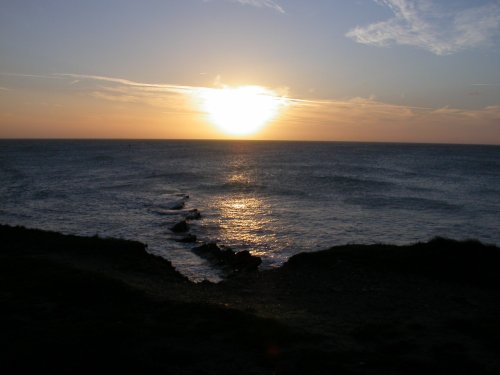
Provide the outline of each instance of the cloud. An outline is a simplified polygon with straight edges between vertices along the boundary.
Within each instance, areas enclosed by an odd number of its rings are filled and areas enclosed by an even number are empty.
[[[285,12],[284,8],[272,0],[225,0],[228,1],[235,2],[244,5],[248,5],[258,7],[263,7],[272,9],[280,13],[285,13]]]
[[[296,114],[302,113],[300,116],[312,116],[314,113],[324,119],[335,119],[332,121],[346,121],[352,123],[356,123],[360,121],[367,121],[372,123],[390,121],[390,122],[407,121],[426,121],[430,118],[438,119],[445,116],[463,120],[474,118],[480,118],[500,120],[500,106],[490,106],[474,110],[468,109],[455,108],[448,106],[438,108],[409,106],[393,104],[379,101],[374,98],[353,97],[345,100],[323,100],[319,101],[315,100],[288,99],[295,106]]]
[[[62,73],[56,73],[51,76],[66,78],[72,78],[73,80],[70,84],[75,84],[83,80],[103,81],[110,83],[119,84],[125,86],[154,90],[161,91],[182,92],[191,90],[194,88],[191,86],[174,85],[166,84],[146,83],[142,83],[120,78],[109,77],[105,76],[93,75],[78,74]]]
[[[463,9],[452,9],[452,5],[446,2],[446,7],[431,0],[374,0],[379,4],[388,8],[393,13],[393,17],[385,21],[371,24],[367,26],[357,26],[345,35],[359,43],[381,47],[385,47],[394,44],[414,46],[428,50],[437,55],[449,55],[467,49],[491,43],[494,38],[499,35],[500,23],[500,3],[496,1],[489,4]]]
[[[191,113],[196,112],[196,108],[192,105],[193,100],[204,90],[209,90],[209,88],[183,85],[138,82],[126,79],[95,75],[60,73],[53,74],[68,80],[68,86],[72,86],[73,90],[83,92],[96,99],[111,101],[117,103],[124,103],[146,105],[152,107],[158,108],[164,111],[180,113],[180,112]]]
[[[257,136],[264,139],[419,142],[484,143],[500,144],[500,105],[474,109],[465,109],[449,107],[435,108],[416,107],[387,103],[372,97],[356,97],[344,99],[316,100],[289,97],[287,88],[275,91],[277,100],[283,101],[282,112],[271,125],[266,128]],[[208,133],[196,133],[209,123],[202,99],[214,91],[226,87],[221,83],[217,86],[211,87],[139,82],[121,78],[79,74],[54,74],[45,78],[58,77],[57,86],[52,87],[57,95],[52,98],[50,91],[44,92],[42,99],[47,102],[64,100],[69,108],[76,108],[74,112],[68,112],[69,118],[104,129],[102,123],[117,123],[114,131],[111,127],[105,136],[114,137],[121,134],[118,129],[125,123],[136,137],[146,137],[135,124],[142,122],[155,123],[166,131],[160,136],[187,138],[203,136]],[[9,110],[3,113],[4,118],[12,108],[18,108],[17,117],[19,123],[31,124],[38,121],[48,124],[62,120],[53,113],[36,107],[38,96],[34,96],[30,105],[14,105],[16,90],[2,94],[8,99],[12,95],[12,102],[0,101],[0,117],[2,105]],[[29,93],[21,92],[20,97],[24,102]],[[22,129],[19,124],[19,132],[15,126],[11,134],[18,134]],[[200,128],[179,124],[202,124]],[[9,118],[9,123],[17,126],[14,118]],[[160,124],[171,124],[170,128],[162,128]],[[42,76],[33,76],[35,83]],[[153,131],[148,137],[157,137]],[[211,136],[218,137],[214,130]],[[81,136],[90,136],[82,131]]]
[[[34,78],[46,80],[44,79],[62,79],[56,75],[46,75],[30,74],[12,73],[4,72],[0,72],[0,76],[10,77],[25,78],[30,79]]]
[[[327,139],[373,141],[381,140],[402,142],[500,143],[500,106],[492,106],[473,110],[449,107],[436,108],[420,107],[393,104],[380,101],[373,97],[355,97],[342,100],[311,100],[289,97],[287,88],[277,92],[277,98],[286,101],[278,125],[262,135],[273,139],[282,139],[284,133],[295,139]],[[204,115],[202,99],[212,91],[225,87],[219,80],[218,85],[213,87],[205,87],[152,83],[142,83],[120,78],[90,75],[64,74],[68,81],[68,86],[88,85],[87,94],[98,100],[112,101],[118,104],[144,105],[161,110],[165,113],[183,113],[191,115]],[[76,85],[69,85],[70,81],[76,79],[82,80]]]
[[[476,143],[485,143],[500,144],[500,106],[492,106],[473,110],[448,107],[436,108],[414,107],[381,102],[373,98],[354,97],[349,99],[341,100],[308,100],[290,99],[291,104],[281,120],[282,124],[286,124],[287,128],[281,127],[279,131],[287,131],[290,139],[312,139],[311,134],[322,134],[317,139],[348,141],[379,141],[402,142]]]
[[[96,99],[110,101],[120,104],[126,103],[144,105],[160,109],[165,113],[191,113],[206,114],[203,103],[206,97],[210,97],[213,92],[228,87],[221,82],[220,76],[217,77],[213,87],[209,87],[152,83],[145,83],[119,78],[95,75],[58,73],[54,75],[60,77],[67,79],[69,87],[76,92],[83,92]],[[275,99],[286,104],[287,88],[280,88],[273,91],[266,89]]]

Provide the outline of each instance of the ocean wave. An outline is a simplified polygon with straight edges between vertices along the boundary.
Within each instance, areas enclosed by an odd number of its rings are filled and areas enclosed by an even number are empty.
[[[359,205],[367,209],[394,209],[414,211],[428,210],[445,211],[455,211],[460,210],[463,206],[441,200],[417,197],[404,197],[378,196],[370,195],[370,196],[351,198],[346,200],[347,203]]]
[[[31,199],[36,200],[57,199],[65,199],[69,196],[63,192],[57,191],[45,190],[41,190],[43,191],[37,191],[33,192]]]
[[[116,159],[112,156],[110,155],[97,155],[87,159],[88,161],[92,162],[107,163],[112,162]]]
[[[337,189],[354,191],[364,190],[362,191],[371,190],[385,190],[395,188],[399,186],[395,183],[373,179],[368,179],[350,176],[336,175],[312,175],[311,180],[317,183],[328,184],[333,188]]]
[[[176,181],[187,181],[200,179],[200,175],[192,172],[180,171],[169,171],[165,172],[153,172],[148,174],[143,177],[145,179],[159,179]]]
[[[212,182],[202,183],[197,186],[198,189],[206,191],[215,192],[225,193],[244,192],[251,192],[262,191],[267,189],[267,185],[252,182],[238,181],[227,181],[222,183],[218,182]]]

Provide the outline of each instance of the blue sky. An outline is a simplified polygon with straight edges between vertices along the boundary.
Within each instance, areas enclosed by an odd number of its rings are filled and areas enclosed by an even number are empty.
[[[367,119],[373,106],[401,109],[400,114],[421,108],[442,117],[431,117],[436,124],[457,120],[457,137],[450,137],[450,142],[466,142],[474,127],[485,123],[484,138],[500,140],[500,1],[368,0],[147,0],[143,1],[121,0],[43,0],[8,0],[2,2],[0,16],[0,95],[4,103],[0,108],[0,122],[5,130],[0,136],[15,134],[13,122],[18,130],[25,121],[12,107],[24,97],[33,102],[42,96],[60,104],[63,95],[75,97],[78,92],[102,87],[105,81],[91,77],[119,78],[136,83],[174,85],[193,87],[211,87],[221,82],[227,85],[258,85],[271,88],[298,100],[317,101],[318,114],[313,114],[310,108],[292,116],[318,125],[310,130],[321,139],[326,132],[332,140],[347,130],[335,133],[333,116],[344,120],[337,110],[325,109],[324,104],[364,106]],[[447,125],[436,130],[435,135],[420,139],[411,132],[379,140],[442,141],[445,133],[453,129]],[[361,128],[342,139],[378,140],[372,136],[363,138]],[[307,137],[307,132],[298,130],[298,124],[289,129],[290,138]],[[82,99],[80,107],[88,110],[99,104]],[[69,85],[77,80],[60,74],[79,75],[78,83]],[[33,105],[33,116],[43,113]],[[75,101],[70,101],[74,112],[78,107]],[[280,137],[276,131],[272,138],[287,138],[286,134]],[[22,105],[24,115],[31,107]],[[175,126],[165,119],[166,127]],[[48,118],[43,126],[50,128]],[[328,120],[333,130],[328,133]],[[161,136],[170,137],[166,130]]]

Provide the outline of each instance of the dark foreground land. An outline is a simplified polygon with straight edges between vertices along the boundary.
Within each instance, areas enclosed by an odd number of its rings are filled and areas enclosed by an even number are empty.
[[[293,256],[281,269],[240,275],[220,284],[193,284],[177,273],[168,261],[147,254],[139,242],[70,236],[16,227],[0,226],[0,370],[5,374],[58,372],[77,373],[257,374],[500,374],[500,249],[472,241],[464,242],[436,239],[424,244],[402,247],[380,245],[336,247],[323,252]]]

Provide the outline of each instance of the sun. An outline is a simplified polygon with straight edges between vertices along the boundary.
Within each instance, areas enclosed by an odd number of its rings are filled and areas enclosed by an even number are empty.
[[[243,86],[239,87],[227,87],[205,90],[202,95],[202,102],[203,110],[208,114],[210,121],[218,127],[223,132],[230,135],[240,136],[254,134],[279,114],[280,109],[286,104],[286,99],[279,96],[271,90],[258,86]]]

